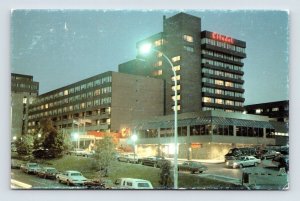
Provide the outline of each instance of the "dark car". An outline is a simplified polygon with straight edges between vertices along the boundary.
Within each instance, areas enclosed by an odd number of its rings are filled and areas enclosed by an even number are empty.
[[[288,156],[282,155],[278,155],[280,156],[275,156],[277,157],[273,158],[272,163],[279,168],[285,168],[285,171],[288,172],[289,170],[289,160]]]
[[[272,159],[280,153],[275,151],[276,150],[270,150],[264,149],[262,150],[257,151],[256,156],[258,158],[263,160],[266,159]]]
[[[191,174],[197,173],[195,172],[201,173],[207,170],[208,168],[206,166],[199,162],[193,161],[186,161],[183,163],[178,165],[178,171],[187,171],[191,172]]]
[[[32,153],[35,158],[46,159],[54,158],[54,155],[53,150],[46,149],[41,148],[34,150]]]
[[[256,149],[252,147],[244,147],[242,148],[234,148],[230,149],[226,155],[225,156],[225,162],[227,162],[229,160],[236,160],[238,157],[243,156],[252,156],[256,155]]]
[[[37,175],[42,178],[55,179],[56,179],[56,175],[59,173],[55,168],[51,167],[45,167],[41,168],[41,169],[37,171]]]
[[[163,157],[159,156],[153,156],[151,157],[141,158],[138,160],[138,164],[139,163],[143,165],[151,166],[160,168],[163,165],[161,164],[167,160]]]

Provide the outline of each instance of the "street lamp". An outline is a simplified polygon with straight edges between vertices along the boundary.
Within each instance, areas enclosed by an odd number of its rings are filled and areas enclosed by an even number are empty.
[[[136,150],[135,146],[136,148],[137,135],[135,134],[134,133],[131,137],[132,142],[133,140],[134,154],[134,163],[135,161]]]
[[[139,51],[142,54],[146,54],[152,51],[160,54],[167,60],[171,67],[173,72],[174,78],[174,96],[175,94],[174,101],[174,189],[177,189],[178,187],[178,157],[177,148],[178,140],[177,121],[178,123],[177,114],[177,105],[178,107],[177,98],[177,76],[176,71],[170,59],[162,52],[156,49],[154,49],[150,43],[148,45],[148,43],[140,46]]]

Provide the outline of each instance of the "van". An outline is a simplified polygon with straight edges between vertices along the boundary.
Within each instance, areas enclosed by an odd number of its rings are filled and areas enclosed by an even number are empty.
[[[141,179],[131,178],[118,178],[114,183],[116,188],[119,189],[153,189],[153,187],[150,181]]]

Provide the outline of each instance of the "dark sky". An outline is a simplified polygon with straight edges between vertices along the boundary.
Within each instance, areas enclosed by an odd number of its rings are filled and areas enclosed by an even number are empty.
[[[119,64],[135,58],[136,52],[136,42],[154,34],[162,31],[162,23],[163,15],[170,17],[179,11],[134,11],[72,10],[16,10],[12,13],[11,24],[11,41],[12,45],[11,56],[11,72],[33,75],[35,81],[40,82],[40,94],[110,70],[117,71]],[[275,101],[288,99],[288,13],[281,11],[210,11],[184,11],[202,18],[202,30],[215,31],[247,42],[247,57],[244,61],[245,99],[245,104]]]

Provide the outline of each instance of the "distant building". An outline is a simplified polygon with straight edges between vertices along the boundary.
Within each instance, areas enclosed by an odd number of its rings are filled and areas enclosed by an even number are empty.
[[[66,133],[78,132],[83,133],[87,131],[112,132],[118,132],[120,129],[120,124],[135,119],[144,119],[149,117],[163,114],[163,80],[108,71],[63,87],[46,93],[39,96],[30,108],[28,126],[30,132],[34,132],[41,119],[46,118],[52,119],[54,125],[58,130],[62,130]]]
[[[250,114],[260,115],[267,116],[271,118],[275,118],[277,121],[282,122],[288,122],[289,118],[289,101],[287,100],[283,100],[285,101],[279,101],[263,103],[248,105],[244,107],[247,113]]]
[[[11,132],[11,136],[12,138],[21,136],[22,135],[27,134],[28,116],[29,110],[29,106],[37,96],[38,95],[39,83],[34,81],[33,80],[33,76],[27,75],[11,73],[11,78]]]
[[[244,73],[243,68],[243,60],[246,56],[245,52],[246,42],[214,32],[206,31],[202,31],[200,18],[184,13],[180,13],[168,18],[163,17],[163,32],[151,36],[137,43],[137,48],[146,43],[151,43],[154,48],[164,53],[172,62],[178,77],[173,78],[173,73],[170,65],[160,53],[154,51],[150,54],[146,56],[138,53],[137,59],[129,61],[119,65],[119,72],[149,76],[162,79],[166,81],[165,94],[165,114],[173,114],[174,98],[178,100],[178,113],[212,110],[221,110],[231,112],[243,112],[243,104],[245,100],[243,97],[244,91],[243,86],[244,82],[243,77]],[[174,84],[171,80],[177,79],[178,84],[177,89],[178,96],[174,97]]]

